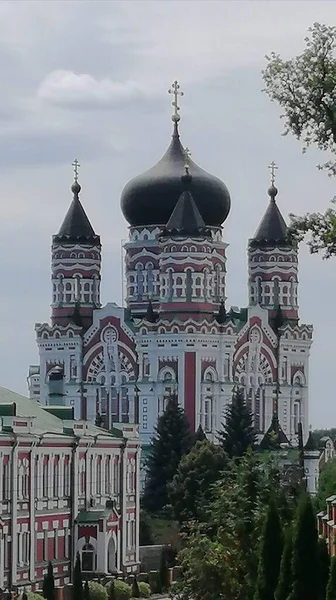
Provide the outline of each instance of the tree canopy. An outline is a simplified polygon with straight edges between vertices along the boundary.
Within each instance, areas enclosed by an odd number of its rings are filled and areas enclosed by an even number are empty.
[[[276,101],[283,110],[281,117],[284,121],[284,134],[292,133],[296,138],[302,141],[304,152],[311,145],[315,145],[320,150],[328,153],[328,159],[318,168],[325,168],[331,176],[336,174],[336,62],[335,54],[336,42],[336,27],[314,23],[304,41],[306,46],[301,54],[291,59],[285,60],[274,52],[266,57],[267,65],[262,74],[266,92],[272,101]],[[336,211],[331,207],[324,213],[316,213],[299,216],[291,215],[292,221],[289,233],[295,243],[302,241],[307,233],[311,233],[308,245],[312,253],[323,252],[325,259],[336,254]]]
[[[168,486],[172,481],[177,471],[181,458],[190,451],[193,444],[193,439],[186,416],[182,408],[180,407],[176,396],[172,396],[168,401],[167,406],[163,414],[159,417],[155,435],[151,442],[149,454],[147,462],[147,472],[144,493],[142,501],[144,509],[150,513],[154,513],[163,509],[169,503],[168,492]]]
[[[222,429],[218,432],[218,439],[225,453],[230,457],[242,457],[249,449],[254,447],[256,440],[256,434],[253,425],[253,419],[252,414],[245,401],[243,389],[236,389],[233,394],[232,400],[231,404],[227,407],[225,414],[225,420],[222,425]]]
[[[219,479],[221,474],[227,463],[227,459],[223,450],[220,446],[216,446],[209,441],[205,439],[202,441],[197,442],[190,452],[182,458],[177,471],[169,488],[170,501],[174,511],[176,520],[180,523],[186,522],[193,519],[199,520],[203,520],[212,498],[213,491],[212,486]]]
[[[293,582],[291,592],[288,600],[318,600],[318,574],[319,570],[318,557],[318,542],[316,518],[310,496],[307,494],[303,494],[298,507],[297,521],[293,541],[292,570]]]
[[[280,565],[283,547],[283,539],[281,522],[278,510],[273,498],[271,500],[267,512],[261,540],[257,582],[256,583],[256,590],[254,600],[274,600],[274,596],[277,586],[279,577]]]
[[[336,459],[326,462],[320,470],[319,479],[318,491],[317,496],[317,503],[320,510],[326,510],[326,499],[330,496],[336,494]]]

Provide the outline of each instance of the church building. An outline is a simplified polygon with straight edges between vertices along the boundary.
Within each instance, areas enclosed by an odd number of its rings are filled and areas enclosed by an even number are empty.
[[[118,306],[112,301],[102,307],[100,298],[102,245],[81,202],[76,160],[71,204],[60,228],[52,240],[52,290],[51,323],[38,323],[35,327],[40,365],[31,367],[28,382],[31,396],[44,404],[53,404],[53,399],[49,393],[49,375],[58,366],[63,377],[63,393],[56,403],[74,407],[75,419],[99,420],[108,429],[116,422],[139,423],[140,436],[145,447],[151,441],[157,421],[170,395],[176,394],[194,432],[200,424],[209,438],[214,440],[235,387],[243,387],[254,418],[254,424],[260,439],[268,430],[275,414],[288,441],[296,445],[298,425],[302,421],[305,440],[308,436],[308,366],[313,327],[299,322],[298,289],[298,250],[289,238],[286,223],[278,207],[273,164],[271,185],[265,198],[265,212],[255,233],[247,242],[248,258],[248,300],[246,308],[230,308],[231,299],[226,284],[226,273],[230,266],[225,224],[231,205],[229,190],[219,178],[205,171],[192,160],[180,137],[178,96],[182,95],[178,83],[174,82],[171,90],[174,110],[172,138],[167,150],[156,165],[127,183],[121,195],[121,210],[129,226],[129,236],[125,246],[125,306]]]

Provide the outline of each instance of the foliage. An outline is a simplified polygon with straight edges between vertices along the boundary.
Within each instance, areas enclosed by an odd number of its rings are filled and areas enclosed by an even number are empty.
[[[232,401],[228,407],[225,414],[225,423],[222,424],[222,428],[218,435],[218,439],[221,444],[224,451],[230,458],[243,456],[249,448],[253,448],[256,441],[256,434],[253,425],[253,419],[252,414],[245,402],[244,393],[242,389],[236,389],[233,394]]]
[[[148,470],[143,498],[143,507],[151,513],[155,513],[163,509],[168,503],[168,485],[172,480],[177,471],[182,456],[188,453],[192,446],[192,438],[188,422],[183,410],[178,404],[177,396],[172,396],[168,401],[166,409],[161,417],[159,417],[155,436],[152,440],[147,463]]]
[[[77,552],[73,576],[73,586],[72,590],[73,600],[83,600],[83,588],[81,568],[81,564],[79,552]]]
[[[318,510],[326,510],[326,499],[330,496],[336,494],[336,459],[326,462],[320,470],[318,490],[316,499]]]
[[[285,134],[291,132],[298,139],[304,142],[304,152],[311,144],[315,144],[320,150],[330,152],[335,156],[336,148],[336,109],[335,105],[336,83],[336,60],[335,56],[336,40],[336,27],[316,23],[308,30],[309,34],[305,39],[306,47],[303,53],[293,59],[285,60],[273,52],[267,59],[267,65],[263,73],[266,92],[272,101],[277,101],[284,111],[282,117],[285,123]],[[307,233],[311,234],[308,245],[312,254],[323,250],[325,259],[336,254],[336,211],[330,207],[324,214],[320,213],[307,214],[301,217],[291,215],[292,223],[289,232],[295,242],[301,242]],[[326,168],[331,176],[336,174],[336,161],[334,156],[318,168]]]
[[[207,509],[212,496],[212,486],[219,479],[220,475],[227,463],[227,459],[222,448],[213,444],[209,440],[205,440],[197,442],[190,452],[182,458],[175,476],[169,487],[169,493],[170,501],[173,507],[175,517],[180,524],[188,521],[192,519],[200,520],[204,520],[204,514]]]
[[[317,429],[312,432],[313,433],[313,437],[315,441],[319,446],[320,444],[322,436],[323,437],[329,437],[333,440],[335,440],[336,436],[336,428],[330,428],[328,429]]]
[[[275,600],[287,600],[291,589],[292,583],[292,563],[293,541],[293,536],[292,529],[289,525],[284,536],[284,543],[280,566],[279,577],[277,587],[275,593]]]
[[[151,521],[149,515],[143,510],[141,510],[140,513],[139,537],[139,542],[140,546],[153,545],[153,540],[151,528]]]
[[[150,598],[151,596],[151,589],[149,584],[145,582],[139,582],[138,585],[140,594],[140,598]]]
[[[204,600],[217,600],[230,598],[249,600],[253,598],[257,574],[258,562],[256,552],[261,535],[267,506],[270,500],[272,490],[276,491],[280,488],[278,479],[274,479],[273,464],[261,463],[258,456],[248,452],[243,458],[230,460],[221,477],[214,487],[214,498],[207,513],[205,523],[189,523],[189,529],[183,536],[184,547],[177,557],[182,569],[183,578],[175,584],[172,590],[173,594],[183,599]],[[278,503],[278,496],[274,500]]]
[[[107,600],[108,596],[108,593],[105,587],[97,582],[93,581],[89,581],[88,585],[89,591],[89,596],[90,600]]]
[[[201,424],[200,424],[197,430],[194,435],[194,442],[196,445],[198,441],[199,442],[203,441],[207,439]]]
[[[18,596],[18,600],[42,600],[40,599],[44,597],[42,595],[36,592],[30,592],[26,593],[25,591],[20,595]]]
[[[103,427],[104,421],[104,419],[102,415],[98,412],[96,413],[95,422],[95,426],[99,427]]]
[[[140,593],[137,578],[135,574],[132,581],[131,592],[132,599],[133,598],[140,598]]]
[[[55,584],[53,572],[53,567],[51,562],[48,563],[48,568],[47,573],[44,577],[43,584],[43,597],[47,599],[48,600],[54,600],[55,596]]]
[[[111,598],[111,592],[116,600],[129,600],[131,596],[131,586],[122,580],[117,579],[108,583],[106,587],[109,598]],[[114,592],[110,589],[113,587]]]
[[[259,560],[257,581],[256,585],[255,600],[273,600],[279,577],[280,565],[283,546],[282,528],[278,510],[273,499],[271,499],[268,509],[261,539]]]
[[[165,591],[170,587],[169,569],[168,567],[165,548],[163,548],[161,554],[160,567],[159,576],[162,590]]]
[[[25,590],[22,594],[22,600],[28,600],[28,598],[26,593]]]
[[[303,494],[298,507],[296,526],[294,534],[293,545],[292,566],[293,582],[289,600],[316,600],[318,596],[318,553],[317,548],[318,540],[317,535],[316,518],[311,500],[309,494]]]
[[[315,23],[308,30],[309,34],[305,39],[306,47],[302,54],[290,60],[284,60],[274,52],[266,57],[267,61],[266,69],[262,73],[266,92],[272,101],[277,101],[284,110],[282,117],[285,122],[285,134],[290,132],[303,142],[305,148],[315,143],[320,150],[335,152],[336,136],[336,114],[335,105],[336,83],[336,60],[334,54],[336,46],[336,27]],[[324,165],[334,174],[335,170],[335,162],[329,162]]]
[[[330,565],[330,558],[327,544],[325,539],[318,539],[318,578],[319,596],[319,600],[325,600],[326,596],[326,590],[328,582],[329,577]]]
[[[90,600],[90,591],[88,582],[86,579],[84,586],[83,594],[84,600]],[[107,595],[107,592],[106,593]]]
[[[330,574],[327,586],[326,595],[326,600],[336,600],[336,556],[331,557]]]

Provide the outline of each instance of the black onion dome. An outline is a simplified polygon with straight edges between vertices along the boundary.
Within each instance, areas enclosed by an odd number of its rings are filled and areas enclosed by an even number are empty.
[[[162,158],[156,165],[144,173],[134,178],[126,184],[121,196],[121,209],[128,223],[133,226],[156,225],[166,225],[184,189],[181,179],[181,173],[184,169],[186,160],[185,153],[179,137],[177,123],[175,123],[171,144]],[[226,186],[221,180],[202,169],[189,159],[189,168],[192,179],[190,186],[190,192],[204,221],[206,226],[220,226],[228,216],[231,204],[229,191]]]

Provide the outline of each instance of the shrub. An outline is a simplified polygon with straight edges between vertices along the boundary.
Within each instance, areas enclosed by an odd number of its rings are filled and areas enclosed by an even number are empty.
[[[108,596],[107,591],[105,587],[98,583],[93,581],[89,581],[88,586],[89,588],[90,600],[107,600]]]
[[[116,600],[129,600],[131,597],[131,586],[125,582],[117,579],[112,582],[109,582],[106,587],[108,595],[110,596],[110,588],[113,583],[114,589],[114,596]]]
[[[139,588],[136,575],[133,578],[132,585],[131,594],[133,598],[140,598],[140,595]]]
[[[150,598],[151,596],[151,589],[149,584],[145,582],[140,581],[139,583],[138,581],[138,585],[140,596],[140,598]]]
[[[42,594],[35,592],[26,592],[26,597],[27,595],[28,600],[42,600],[43,598]],[[18,600],[22,600],[23,596],[23,594],[21,594],[18,598]]]

